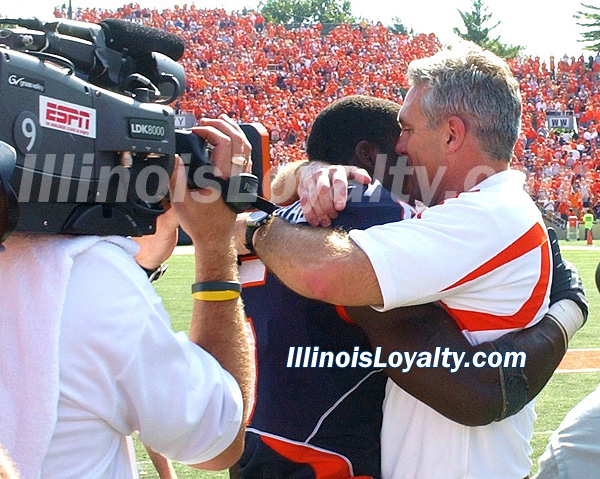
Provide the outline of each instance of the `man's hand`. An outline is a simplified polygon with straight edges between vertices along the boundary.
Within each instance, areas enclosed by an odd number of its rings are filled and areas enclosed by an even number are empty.
[[[214,241],[228,243],[233,233],[233,227],[236,215],[225,203],[221,197],[220,192],[212,188],[201,189],[190,191],[187,187],[187,178],[185,169],[181,160],[177,159],[170,185],[171,202],[177,213],[181,225],[191,238],[195,245],[199,245]],[[214,147],[212,152],[211,159],[215,167],[214,173],[216,177],[226,179],[240,171],[234,171],[239,167],[234,160],[243,157],[249,162],[251,151],[251,146],[239,126],[223,114],[218,120],[202,119],[200,127],[193,128],[193,132],[203,138]]]
[[[153,235],[149,235],[133,238],[140,246],[140,250],[135,258],[138,264],[143,268],[150,270],[154,270],[160,266],[164,261],[170,257],[177,243],[179,222],[174,209],[169,207],[167,211],[157,218],[156,231]]]
[[[314,226],[330,227],[332,219],[337,217],[339,211],[344,210],[347,200],[348,179],[366,185],[372,180],[366,170],[354,166],[332,165],[314,161],[300,166],[295,173],[298,185],[298,194],[304,215],[308,223]]]
[[[178,479],[176,472],[171,461],[160,454],[154,451],[148,446],[144,446],[157,472],[160,479]]]

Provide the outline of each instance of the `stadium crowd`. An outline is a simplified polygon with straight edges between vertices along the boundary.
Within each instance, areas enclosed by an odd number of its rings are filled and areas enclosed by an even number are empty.
[[[79,9],[73,14],[76,20],[95,22],[108,17],[127,19],[176,33],[186,39],[187,49],[182,61],[186,69],[188,83],[186,92],[174,105],[178,111],[193,112],[197,118],[225,113],[241,122],[262,122],[270,133],[272,163],[274,167],[304,158],[303,146],[313,121],[319,111],[337,98],[353,94],[363,94],[400,101],[406,90],[405,69],[413,59],[431,55],[442,47],[434,33],[410,36],[396,33],[381,24],[339,25],[325,33],[321,24],[295,28],[266,23],[259,13],[252,11],[229,13],[221,9],[205,10],[189,4],[160,11],[129,4],[115,11],[99,9]],[[509,63],[520,83],[523,99],[522,133],[515,150],[512,167],[528,172],[527,189],[545,214],[561,224],[571,215],[581,216],[591,209],[597,219],[600,215],[600,137],[600,53],[595,58],[551,57],[546,61],[537,57],[516,58]],[[576,120],[576,130],[549,130],[546,122],[548,113],[573,114]],[[65,7],[54,10],[57,17],[66,17]]]

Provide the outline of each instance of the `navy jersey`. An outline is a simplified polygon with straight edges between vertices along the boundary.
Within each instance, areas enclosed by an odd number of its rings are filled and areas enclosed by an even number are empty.
[[[241,279],[244,284],[243,297],[246,313],[252,326],[256,348],[257,372],[256,400],[247,432],[245,451],[239,463],[241,476],[248,479],[306,479],[339,478],[358,476],[380,478],[380,434],[386,377],[382,369],[342,367],[287,367],[290,347],[332,352],[345,351],[351,355],[356,346],[362,351],[371,349],[363,331],[343,318],[343,310],[333,305],[302,297],[286,287],[273,275],[268,273],[257,257],[245,257],[241,267]],[[365,229],[373,225],[402,220],[410,214],[409,206],[397,201],[379,185],[351,186],[347,208],[334,220],[333,227]],[[293,223],[306,223],[299,203],[277,210],[279,216]]]

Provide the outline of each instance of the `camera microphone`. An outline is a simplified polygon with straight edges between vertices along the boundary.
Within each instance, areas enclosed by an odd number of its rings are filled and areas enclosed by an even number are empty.
[[[147,27],[133,22],[115,19],[106,19],[99,22],[104,32],[106,40],[106,46],[113,50],[122,51],[126,48],[132,57],[145,56],[154,52],[162,53],[175,61],[179,60],[183,55],[185,48],[185,42],[178,36],[165,31]]]
[[[134,96],[136,90],[150,90],[148,98],[140,96],[136,97],[143,102],[153,102],[168,103],[174,100],[185,87],[185,72],[183,66],[177,63],[184,53],[185,45],[184,40],[174,34],[128,21],[116,19],[105,19],[97,23],[89,23],[64,19],[44,22],[32,17],[32,19],[2,19],[0,23],[24,27],[28,30],[0,30],[0,43],[16,50],[23,51],[48,59],[50,55],[67,58],[74,69],[87,76],[86,80],[101,87],[110,88],[115,85],[118,90]]]
[[[95,24],[63,19],[45,23],[36,18],[12,20],[5,19],[1,22],[13,24],[32,30],[53,34],[59,34],[93,43],[94,45],[99,46],[98,41],[99,36],[103,33],[105,46],[115,51],[120,52],[127,50],[132,57],[145,57],[154,52],[163,54],[175,61],[179,60],[183,55],[185,48],[185,43],[180,37],[174,34],[128,21],[116,19],[105,19]]]

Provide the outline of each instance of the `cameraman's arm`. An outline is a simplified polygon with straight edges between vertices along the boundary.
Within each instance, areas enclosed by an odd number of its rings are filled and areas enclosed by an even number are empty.
[[[7,452],[3,449],[0,443],[0,479],[19,479],[20,476],[10,458]]]
[[[250,356],[245,327],[243,306],[240,298],[227,301],[194,301],[194,306],[190,334],[191,340],[212,354],[237,381],[240,386],[244,400],[244,418],[247,417],[248,405],[252,394],[250,370]],[[192,237],[196,250],[196,282],[211,281],[238,281],[237,270],[237,253],[231,243],[226,241],[220,245],[210,245],[196,240]],[[245,431],[243,424],[234,443],[218,457],[207,463],[197,465],[197,467],[218,470],[228,467],[238,459],[243,449],[243,439]]]
[[[245,328],[244,313],[240,297],[231,300],[219,301],[195,300],[190,330],[190,339],[214,356],[220,363],[237,381],[241,389],[244,402],[244,412],[241,425],[236,438],[228,448],[210,461],[192,466],[199,468],[221,470],[233,464],[241,455],[245,430],[244,424],[252,391],[251,360]],[[196,282],[215,281],[238,281],[237,256],[232,242],[233,226],[236,215],[228,208],[220,197],[207,201],[214,191],[200,190],[190,192],[186,185],[186,174],[182,162],[178,160],[171,184],[171,200],[182,226],[190,236],[196,249]],[[204,126],[194,131],[215,146],[212,156],[215,166],[221,170],[224,177],[229,176],[231,169],[231,158],[237,152],[246,150],[250,155],[250,147],[238,126],[228,121],[203,121]]]
[[[160,479],[177,479],[177,475],[171,461],[166,458],[162,455],[154,451],[149,447],[145,446],[147,453],[157,472]]]

